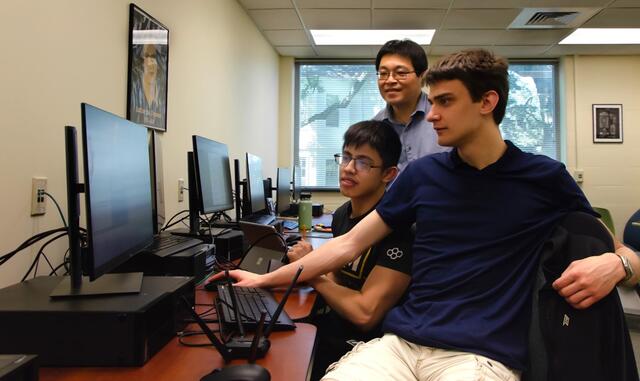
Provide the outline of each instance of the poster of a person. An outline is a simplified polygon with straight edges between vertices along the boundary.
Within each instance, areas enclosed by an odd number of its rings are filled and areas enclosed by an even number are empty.
[[[166,131],[167,93],[168,69],[168,49],[169,33],[167,28],[135,5],[131,3],[130,15],[129,79],[128,84],[128,100],[127,115],[129,120],[157,130]]]
[[[623,143],[622,126],[622,105],[618,104],[602,104],[598,105],[593,105],[593,139],[594,143],[608,142],[619,143]]]

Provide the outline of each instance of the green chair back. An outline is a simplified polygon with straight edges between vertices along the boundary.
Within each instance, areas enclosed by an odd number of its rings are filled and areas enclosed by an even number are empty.
[[[611,214],[608,209],[604,208],[597,207],[593,207],[593,209],[601,215],[601,219],[610,231],[615,235],[615,229],[613,221]]]

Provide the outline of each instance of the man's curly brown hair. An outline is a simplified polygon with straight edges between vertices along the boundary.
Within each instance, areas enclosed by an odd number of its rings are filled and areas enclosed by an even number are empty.
[[[499,100],[493,112],[493,118],[496,124],[500,124],[505,114],[509,91],[508,72],[508,62],[503,58],[495,55],[490,51],[482,49],[475,50],[465,50],[445,56],[428,69],[426,75],[426,84],[430,85],[445,80],[460,80],[468,90],[473,101],[478,102],[487,91],[495,90],[499,96]]]

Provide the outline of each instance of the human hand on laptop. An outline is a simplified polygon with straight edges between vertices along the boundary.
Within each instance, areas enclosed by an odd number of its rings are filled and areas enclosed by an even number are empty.
[[[287,252],[287,256],[290,262],[296,261],[300,259],[313,250],[313,248],[311,244],[303,239],[299,241],[294,245],[289,248]]]

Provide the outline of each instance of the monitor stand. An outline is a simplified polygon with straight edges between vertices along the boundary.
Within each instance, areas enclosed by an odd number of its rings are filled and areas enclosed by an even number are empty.
[[[140,292],[143,277],[143,273],[139,272],[133,273],[122,273],[106,274],[93,281],[89,281],[89,277],[82,277],[82,285],[78,288],[71,288],[71,278],[66,275],[63,279],[50,294],[50,298],[67,297],[81,297],[101,295],[124,294],[135,294]]]

